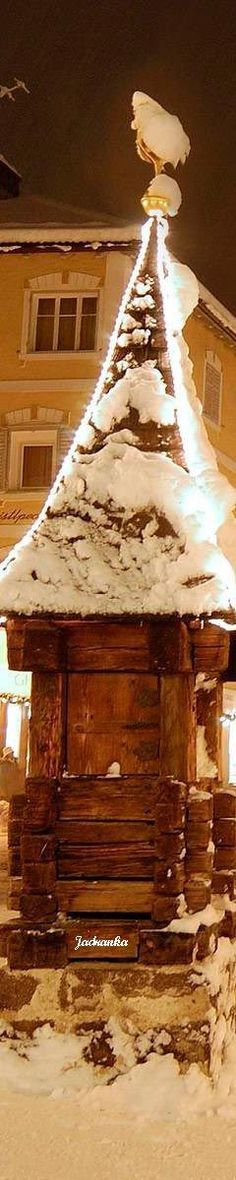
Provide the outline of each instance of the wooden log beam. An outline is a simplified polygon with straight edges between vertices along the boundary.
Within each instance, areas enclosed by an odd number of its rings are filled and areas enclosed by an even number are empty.
[[[195,673],[204,672],[210,676],[222,673],[228,667],[229,659],[230,640],[229,635],[220,627],[207,622],[203,625],[200,623],[190,625],[189,630],[193,652],[193,665]]]
[[[58,876],[64,878],[68,877],[92,879],[116,878],[137,879],[148,879],[153,875],[154,859],[153,849],[139,843],[118,845],[104,845],[100,843],[97,847],[93,845],[84,845],[79,848],[72,844],[63,849],[59,848],[58,857]]]
[[[32,671],[36,670],[49,671],[64,670],[66,666],[66,650],[64,632],[62,628],[56,626],[55,621],[22,619],[8,619],[7,624],[7,642],[9,667],[14,670]]]
[[[142,670],[148,672],[150,664],[150,624],[146,622],[129,622],[124,621],[116,622],[100,619],[96,621],[79,620],[66,628],[67,644],[67,665],[69,671],[98,671],[121,670],[125,671]]]
[[[180,963],[190,963],[196,959],[203,959],[209,952],[212,947],[212,939],[214,936],[214,949],[217,945],[217,926],[213,925],[207,929],[201,926],[197,934],[168,932],[164,930],[149,929],[140,931],[140,938],[139,961],[151,966],[155,964],[160,966],[173,965]]]
[[[200,874],[193,874],[185,880],[184,894],[189,913],[195,913],[205,908],[207,904],[209,904],[211,900],[211,877],[205,878]]]
[[[174,674],[188,672],[192,671],[192,650],[190,636],[186,625],[182,622],[172,618],[167,620],[160,620],[151,623],[150,644],[150,666],[159,673]]]
[[[60,911],[67,913],[106,913],[117,914],[131,913],[136,914],[151,913],[153,894],[153,881],[130,881],[124,880],[116,881],[80,882],[76,880],[64,881],[57,882],[57,895]]]
[[[79,820],[100,820],[124,821],[140,821],[154,820],[156,791],[158,780],[158,776],[140,775],[132,775],[121,777],[87,776],[62,778],[58,795],[60,819]]]
[[[8,954],[8,962],[10,969],[19,971],[40,968],[46,968],[61,969],[67,964],[67,955],[66,934],[65,930],[58,929],[45,931],[29,931],[21,929],[9,932],[7,940]]]
[[[61,853],[66,851],[67,845],[73,845],[74,849],[78,845],[100,845],[120,845],[145,843],[151,847],[153,843],[153,822],[149,822],[132,820],[110,822],[105,818],[101,822],[94,820],[89,821],[83,820],[58,820],[56,827],[56,833],[59,843]]]

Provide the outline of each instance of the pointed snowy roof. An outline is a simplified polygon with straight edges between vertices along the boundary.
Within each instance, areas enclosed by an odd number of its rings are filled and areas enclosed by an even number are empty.
[[[39,520],[2,565],[0,583],[0,609],[3,613],[90,616],[161,614],[198,615],[230,610],[236,602],[235,577],[232,565],[225,555],[225,535],[231,546],[236,536],[236,524],[229,516],[236,493],[218,471],[215,455],[207,437],[192,379],[192,367],[180,329],[197,300],[196,280],[188,269],[170,260],[165,246],[166,222],[155,217],[145,227],[143,244],[120,311],[105,366],[91,403]]]
[[[144,230],[143,243],[117,319],[106,362],[93,397],[68,456],[38,521],[1,567],[0,579],[0,611],[27,615],[42,614],[85,616],[143,615],[178,614],[182,616],[232,611],[236,604],[236,582],[231,553],[236,550],[236,523],[230,515],[236,494],[218,470],[214,452],[201,421],[201,410],[192,379],[192,365],[180,330],[199,299],[196,278],[187,268],[169,259],[165,244],[167,225],[162,214],[175,215],[182,200],[178,183],[163,172],[164,161],[183,162],[191,147],[180,121],[144,95],[137,93],[133,97],[135,137],[139,154],[153,164],[156,173],[141,201],[150,218]]]

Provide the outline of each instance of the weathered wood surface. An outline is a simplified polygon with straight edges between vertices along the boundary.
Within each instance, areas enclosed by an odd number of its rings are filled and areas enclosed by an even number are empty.
[[[20,847],[20,841],[22,833],[22,825],[23,821],[20,817],[17,819],[10,819],[8,823],[8,848],[11,849]]]
[[[122,779],[113,777],[107,778],[103,776],[97,777],[91,776],[87,777],[63,778],[58,795],[60,819],[65,819],[106,820],[154,820],[155,804],[155,796],[158,779],[144,774],[144,776],[128,776]]]
[[[122,774],[147,773],[155,773],[158,769],[158,759],[159,751],[158,730],[143,728],[130,729],[126,727],[119,731],[112,729],[102,733],[75,734],[71,728],[68,733],[68,768],[69,774],[76,774],[101,775],[106,773],[110,765],[119,758]]]
[[[184,828],[185,818],[185,805],[179,802],[175,803],[171,798],[169,804],[156,805],[155,818],[155,843],[158,844],[158,839],[159,835],[175,832],[182,832]]]
[[[22,872],[22,890],[26,893],[47,893],[55,889],[56,882],[57,878],[56,863],[55,861],[49,861],[42,864],[30,863],[23,863]]]
[[[26,799],[25,794],[12,796],[9,806],[8,821],[8,871],[9,875],[8,884],[8,909],[18,909],[21,884],[21,871],[22,867],[21,858],[21,840]]]
[[[186,783],[170,776],[165,777],[158,780],[156,791],[156,796],[157,814],[158,812],[158,808],[163,805],[168,808],[170,804],[177,807],[180,805],[185,804],[187,795],[187,788]]]
[[[189,671],[192,667],[191,652],[191,642],[187,627],[184,623],[171,618],[166,620],[134,622],[121,620],[117,622],[106,620],[88,621],[82,620],[66,628],[67,642],[67,662],[68,670],[89,670],[97,668],[102,671],[119,669],[129,671],[136,669],[147,671],[154,670],[158,671],[179,672]]]
[[[54,859],[57,851],[58,841],[56,837],[50,833],[44,833],[42,834],[24,833],[21,839],[21,854],[24,865],[33,863],[38,864],[43,864]]]
[[[186,810],[187,824],[198,823],[204,823],[212,819],[213,815],[213,795],[208,791],[201,792],[196,790],[192,791],[190,787],[190,791],[187,798]]]
[[[19,847],[13,847],[9,848],[8,855],[8,870],[9,876],[15,877],[19,877],[21,874],[21,855]]]
[[[91,846],[93,845],[77,847],[73,845],[65,847],[63,851],[59,848],[58,859],[58,869],[59,877],[67,877],[106,878],[150,878],[153,873],[154,863],[154,852],[147,846],[137,843],[133,845],[114,846],[110,845]]]
[[[18,821],[22,820],[26,799],[25,793],[13,795],[10,801],[9,806],[8,819],[9,823],[12,821]]]
[[[151,966],[155,964],[161,967],[167,965],[174,965],[177,963],[189,964],[196,959],[202,959],[209,953],[213,931],[214,935],[215,947],[217,944],[217,933],[213,926],[208,929],[200,929],[197,934],[193,934],[181,932],[179,934],[162,930],[149,929],[140,931],[140,938],[139,961]]]
[[[81,822],[76,820],[58,820],[56,827],[56,834],[60,844],[61,851],[68,845],[94,845],[102,843],[104,845],[134,843],[142,843],[146,842],[151,845],[153,844],[153,822],[131,821],[133,820],[109,822],[105,818],[103,822],[82,820]]]
[[[109,912],[113,914],[123,913],[138,914],[151,912],[153,892],[153,881],[129,881],[125,880],[115,881],[85,882],[81,883],[77,880],[69,881],[64,881],[57,882],[57,895],[60,911],[65,912],[89,913]]]
[[[202,874],[208,877],[211,877],[212,873],[214,858],[214,851],[200,850],[194,850],[186,853],[185,864],[185,869],[186,877],[197,874]]]
[[[54,799],[48,795],[48,800],[35,802],[34,801],[26,803],[24,818],[24,833],[45,833],[52,832],[57,818],[57,805]]]
[[[13,877],[9,878],[8,895],[8,908],[11,910],[18,910],[20,903],[20,897],[22,886],[22,879],[19,875],[19,877]]]
[[[137,959],[138,955],[139,939],[139,927],[137,922],[122,922],[118,920],[115,922],[103,920],[101,923],[98,918],[93,920],[80,920],[76,922],[69,921],[66,932],[68,958],[71,959]],[[96,945],[92,946],[78,944],[78,938],[87,943],[95,937],[102,943],[117,939],[117,945],[109,946],[100,946]],[[125,942],[126,946],[121,944]]]
[[[171,618],[167,620],[160,620],[152,623],[151,628],[150,640],[151,644],[151,658],[152,666],[158,673],[165,672],[170,674],[188,672],[192,670],[191,640],[187,627],[183,622]]]
[[[236,846],[231,847],[218,847],[215,849],[214,868],[218,870],[236,869]]]
[[[192,874],[185,881],[184,893],[188,911],[191,913],[199,912],[200,910],[204,909],[206,905],[210,903],[211,899],[211,877],[205,879],[202,875]]]
[[[62,670],[66,665],[66,653],[63,630],[57,627],[53,621],[49,623],[45,620],[26,620],[14,619],[7,622],[8,661],[10,669],[31,671],[38,670],[47,671]]]
[[[67,957],[66,934],[64,930],[52,930],[36,932],[21,929],[10,932],[8,938],[8,963],[11,970],[27,970],[35,968],[48,968],[61,969],[67,964]]]
[[[219,673],[223,671],[227,668],[229,660],[229,646],[230,642],[228,634],[218,626],[207,623],[204,626],[190,627],[190,634],[193,650],[193,663],[195,672],[197,673],[202,671],[210,674]]]
[[[160,751],[159,772],[162,777],[172,775],[177,779],[183,779],[186,783],[193,780],[196,776],[196,712],[193,675],[182,674],[184,675],[169,675],[160,677]]]
[[[183,831],[172,832],[168,832],[164,834],[159,834],[156,840],[154,836],[154,850],[155,860],[162,862],[162,861],[167,862],[168,860],[172,862],[183,858],[185,847],[185,837]]]
[[[214,822],[221,818],[229,818],[236,819],[236,787],[232,787],[215,791],[213,802],[214,816]]]
[[[67,745],[67,768],[69,774],[107,774],[110,765],[115,761],[119,762],[122,775],[128,773],[158,773],[159,737],[159,682],[156,676],[114,673],[109,674],[92,672],[83,674],[72,673],[68,678]]]
[[[32,678],[31,714],[30,727],[30,753],[29,772],[32,777],[49,779],[61,773],[64,760],[65,706],[65,682],[62,674],[51,672],[34,672]]]
[[[186,846],[188,850],[202,850],[207,849],[212,833],[212,822],[210,821],[202,822],[198,821],[196,822],[188,823],[186,826]]]
[[[171,896],[178,895],[183,892],[184,888],[185,871],[184,870],[184,861],[175,862],[167,861],[166,863],[158,861],[155,861],[154,866],[154,885],[156,893]]]
[[[215,820],[214,827],[214,833],[213,837],[214,841],[217,846],[232,847],[236,847],[236,820],[228,818],[224,818]]]
[[[145,622],[141,623],[117,623],[108,621],[79,621],[67,629],[67,662],[68,670],[88,670],[96,669],[101,671],[119,669],[129,671],[136,669],[148,671],[150,664],[150,624]]]
[[[174,895],[162,894],[155,891],[153,892],[152,911],[152,919],[158,923],[168,923],[179,916],[178,911],[179,911],[180,897],[179,895]]]
[[[21,891],[20,896],[20,909],[23,918],[30,922],[50,922],[55,919],[57,912],[57,903],[54,894],[38,893],[33,894]]]
[[[36,778],[29,777],[26,782],[26,804],[24,812],[24,821],[21,842],[22,864],[22,888],[20,900],[21,916],[29,922],[51,922],[56,915],[57,911],[56,884],[57,878],[56,856],[57,844],[55,829],[58,811],[57,794],[58,784],[56,779],[46,780],[42,777]]]

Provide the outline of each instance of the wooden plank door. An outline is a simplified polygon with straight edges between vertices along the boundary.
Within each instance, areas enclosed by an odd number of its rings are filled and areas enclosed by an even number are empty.
[[[106,776],[112,763],[119,763],[120,775],[131,774],[157,774],[159,761],[159,682],[157,677],[148,673],[100,672],[88,672],[84,673],[70,673],[68,677],[67,732],[67,770],[69,775],[102,775]]]

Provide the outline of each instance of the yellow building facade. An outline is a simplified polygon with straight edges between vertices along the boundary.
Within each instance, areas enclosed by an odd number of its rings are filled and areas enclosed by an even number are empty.
[[[193,373],[198,395],[202,403],[204,419],[210,440],[215,449],[220,469],[233,485],[236,486],[236,318],[225,308],[204,288],[200,286],[200,297],[198,306],[185,328],[184,334],[188,344],[193,364]]]
[[[9,166],[5,161],[5,193],[0,202],[0,357],[0,560],[28,528],[40,510],[92,393],[106,352],[114,320],[133,265],[140,238],[140,227],[121,224],[58,206],[49,201],[21,196],[8,197]],[[236,487],[236,440],[235,417],[236,361],[236,319],[204,289],[200,287],[200,304],[186,327],[185,334],[194,366],[194,376],[211,441],[216,449],[220,468]]]

